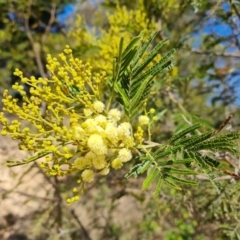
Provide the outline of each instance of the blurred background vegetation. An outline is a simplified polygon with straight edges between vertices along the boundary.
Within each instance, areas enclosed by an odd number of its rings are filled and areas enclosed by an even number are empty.
[[[148,103],[148,107],[156,108],[158,120],[153,131],[153,141],[164,142],[176,131],[188,125],[188,121],[194,122],[199,121],[209,127],[218,128],[229,114],[233,114],[233,118],[225,131],[239,130],[240,119],[240,2],[236,0],[94,0],[88,1],[66,0],[0,0],[0,92],[9,87],[19,79],[12,74],[15,68],[22,70],[26,76],[47,77],[48,73],[45,66],[45,60],[48,53],[55,55],[61,52],[67,43],[72,49],[75,56],[92,64],[94,72],[105,70],[111,76],[112,60],[117,54],[120,38],[124,37],[125,44],[146,28],[146,36],[154,30],[159,30],[157,41],[168,38],[169,43],[160,54],[177,47],[178,52],[175,58],[175,67],[166,75],[157,76],[153,94]],[[45,196],[41,198],[28,196],[22,207],[28,207],[29,202],[36,202],[32,210],[20,217],[18,212],[9,207],[6,214],[0,218],[0,239],[50,239],[133,239],[166,239],[170,240],[211,239],[240,239],[240,181],[229,175],[218,177],[225,189],[219,196],[211,185],[202,175],[197,176],[199,187],[186,189],[181,193],[164,186],[158,199],[153,199],[151,191],[141,192],[142,179],[124,179],[124,175],[131,166],[128,166],[105,179],[98,179],[88,190],[79,203],[67,207],[64,200],[72,189],[74,178],[59,179],[46,177],[36,163],[23,170],[20,166],[17,171],[18,176],[13,189],[0,188],[2,202],[7,201],[23,182],[24,177],[32,171],[43,178],[35,193],[44,189]],[[217,153],[223,169],[239,174],[239,159],[227,153]],[[15,97],[21,98],[16,91],[10,90]],[[165,78],[160,84],[157,80]],[[29,90],[27,84],[24,89]]]

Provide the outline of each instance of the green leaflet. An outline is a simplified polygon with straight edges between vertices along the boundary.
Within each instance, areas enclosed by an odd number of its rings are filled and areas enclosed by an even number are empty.
[[[213,185],[214,185],[217,190],[218,193],[220,194],[223,189],[222,185],[220,184],[221,183],[215,180],[215,176],[211,173],[207,173],[207,174],[209,178],[209,179]]]
[[[194,161],[194,159],[190,158],[185,158],[187,159],[179,160],[174,161],[174,164],[183,164],[190,163]]]
[[[140,65],[136,65],[133,69],[133,73],[132,76],[135,77],[143,71],[146,67],[156,56],[159,52],[159,51],[163,46],[164,45],[169,41],[167,40],[162,40],[148,55],[143,61]],[[144,51],[147,49],[143,48]],[[166,58],[164,59],[168,59],[170,58]],[[152,39],[151,40],[152,42]],[[141,55],[142,57],[142,54]]]
[[[126,57],[122,59],[122,62],[120,72],[121,73],[119,77],[121,77],[126,70],[127,72],[127,68],[128,68],[130,63],[132,60],[132,59],[135,55],[137,51],[135,50],[137,49],[132,49],[134,50],[130,50],[130,51],[126,56]]]
[[[180,146],[176,146],[170,147],[165,151],[161,151],[163,150],[161,148],[160,152],[161,150],[160,154],[158,149],[155,153],[154,151],[154,156],[156,159],[161,158],[167,156],[171,154],[174,154],[182,149],[182,148],[181,144]]]
[[[177,190],[182,190],[182,188],[168,180],[169,179],[165,178],[163,179],[166,184],[173,188]]]
[[[218,140],[214,139],[210,141],[201,142],[203,143],[197,144],[197,145],[190,148],[188,149],[195,152],[196,152],[200,150],[211,150],[215,151],[220,150],[227,150],[235,154],[236,154],[236,149],[234,147],[233,142],[224,139]]]
[[[163,180],[162,177],[160,177],[157,184],[156,188],[154,192],[154,198],[157,198],[160,192]]]
[[[138,47],[140,42],[143,37],[143,33],[145,33],[143,32],[141,33],[140,34],[140,35],[132,39],[128,46],[126,48],[123,52],[122,55],[124,59],[130,51],[137,48]]]
[[[155,166],[150,170],[150,172],[148,176],[147,176],[143,183],[142,188],[143,191],[146,190],[149,186],[155,179],[159,174],[160,173],[158,168]]]
[[[196,172],[191,170],[185,169],[179,169],[171,167],[164,167],[163,166],[162,171],[164,174],[165,172],[171,174],[176,174],[191,175],[195,175],[199,173]]]
[[[238,139],[240,138],[240,132],[232,131],[234,132],[229,133],[223,136],[229,140],[233,140]]]
[[[222,190],[222,187],[220,183],[213,179],[215,178],[213,174],[212,173],[212,167],[207,164],[208,163],[204,161],[204,160],[199,153],[193,154],[194,153],[190,153],[191,156],[194,156],[197,162],[202,169],[204,173],[205,172],[209,178],[209,179],[211,182],[216,188],[219,194]]]
[[[185,164],[192,163],[194,160],[195,159],[187,158],[183,160],[172,160],[164,159],[158,160],[157,164],[162,167],[164,166],[168,166],[182,164],[180,165]]]
[[[194,135],[190,137],[187,137],[175,143],[176,145],[180,144],[184,145],[185,148],[190,147],[196,144],[204,141],[208,139],[212,136],[212,131],[209,131],[205,133],[200,135]]]
[[[140,87],[138,89],[136,93],[132,98],[130,102],[129,100],[129,111],[130,113],[128,114],[132,115],[131,112],[133,109],[138,107],[139,103],[142,98],[142,96],[146,90],[147,86],[149,82],[152,78],[151,76],[148,76],[142,83]]]
[[[181,179],[177,177],[176,177],[168,174],[164,176],[164,179],[171,179],[173,181],[184,184],[188,185],[192,185],[194,186],[198,185],[198,183],[194,181]]]
[[[153,40],[156,36],[158,32],[156,31],[151,33],[151,34],[148,39],[144,42],[143,43],[143,38],[146,31],[144,31],[146,30],[142,31],[140,35],[141,35],[141,45],[140,43],[137,49],[137,53],[135,57],[133,59],[131,63],[130,67],[133,71],[137,66],[137,64]]]
[[[217,168],[220,164],[221,163],[213,159],[208,156],[204,156],[204,158],[203,158],[206,163],[211,166]]]
[[[198,164],[205,172],[209,172],[211,171],[211,167],[204,161],[200,154],[195,154],[191,152],[189,152],[190,156],[195,159],[195,160]]]
[[[173,144],[173,143],[187,134],[194,131],[195,130],[201,127],[201,124],[199,123],[195,123],[197,124],[194,124],[186,129],[182,131],[174,136],[169,140],[169,144]]]
[[[122,60],[123,42],[123,38],[121,38],[119,46],[119,52],[117,60],[116,58],[116,62],[115,64],[113,74],[114,72],[113,77],[113,82],[114,84],[117,80],[118,81],[120,73],[121,66]]]
[[[139,176],[137,175],[139,175],[145,172],[150,166],[152,162],[151,160],[146,160],[148,161],[145,161],[142,163],[136,165],[132,167],[130,171],[124,176],[127,178],[128,178],[133,175],[135,178]]]

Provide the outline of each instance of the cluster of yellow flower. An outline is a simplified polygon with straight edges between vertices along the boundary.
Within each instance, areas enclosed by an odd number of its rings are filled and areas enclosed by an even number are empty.
[[[137,0],[136,3],[136,8],[133,10],[128,9],[126,6],[117,5],[115,11],[104,11],[104,18],[107,14],[107,19],[108,25],[107,29],[103,28],[97,29],[101,34],[97,34],[91,28],[91,31],[85,27],[83,18],[82,20],[80,16],[78,16],[75,23],[77,27],[68,34],[73,38],[74,46],[78,48],[89,49],[93,48],[96,50],[91,52],[91,56],[89,53],[86,57],[95,71],[98,71],[99,69],[104,70],[108,73],[111,73],[112,69],[112,61],[113,57],[118,55],[120,38],[124,38],[124,44],[123,48],[137,35],[144,29],[146,29],[146,36],[150,35],[154,31],[157,29],[157,24],[152,20],[147,17],[147,13],[144,4],[144,0]],[[160,56],[154,61],[160,60]]]
[[[123,122],[121,112],[116,108],[105,107],[104,103],[100,101],[100,86],[105,80],[105,73],[97,74],[92,74],[90,65],[82,63],[78,58],[73,58],[72,51],[67,45],[64,52],[59,54],[59,58],[47,57],[47,67],[51,75],[50,79],[44,78],[37,79],[34,77],[26,78],[20,70],[16,69],[14,74],[21,78],[21,83],[30,85],[30,97],[24,90],[23,86],[17,82],[12,88],[19,91],[23,98],[22,104],[15,99],[5,89],[3,100],[4,105],[3,110],[0,114],[0,122],[4,125],[1,131],[2,135],[11,135],[13,139],[19,140],[19,148],[41,156],[45,156],[45,161],[41,161],[41,167],[45,169],[47,174],[59,176],[67,175],[73,172],[79,172],[79,183],[92,182],[96,173],[103,175],[107,175],[111,168],[118,169],[122,167],[124,163],[132,159],[132,153],[139,143],[141,143],[143,136],[143,131],[140,126],[134,136],[131,124],[127,121]],[[143,116],[139,118],[140,125],[149,124],[149,120],[147,116]],[[16,119],[10,122],[4,112],[17,115],[19,119]],[[43,116],[42,110],[42,103],[46,103],[47,107]],[[73,197],[68,203],[77,200],[78,197]],[[31,123],[27,127],[25,122]]]

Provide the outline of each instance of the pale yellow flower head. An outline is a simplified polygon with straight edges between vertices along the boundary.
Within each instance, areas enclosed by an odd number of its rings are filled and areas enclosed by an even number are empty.
[[[120,150],[118,154],[118,158],[123,162],[127,162],[127,161],[131,160],[132,156],[132,154],[130,150],[125,148],[124,148]]]
[[[117,158],[113,160],[111,164],[112,168],[116,169],[120,169],[123,165],[123,162],[118,158]]]
[[[94,119],[97,124],[102,127],[105,128],[107,123],[107,118],[103,115],[100,114],[96,116],[95,119]]]
[[[118,134],[119,138],[123,140],[131,135],[131,127],[130,123],[126,122],[122,123],[119,125],[117,131],[118,129]]]
[[[146,116],[143,115],[139,116],[139,121],[140,125],[148,125],[149,123],[149,118]]]
[[[82,170],[86,168],[91,165],[91,161],[89,161],[89,159],[82,157],[78,158],[74,161],[74,167],[80,170]]]
[[[87,143],[89,148],[91,149],[91,151],[97,155],[99,155],[106,154],[107,152],[107,147],[104,142],[102,137],[101,136],[97,134],[94,134],[90,136]]]
[[[84,128],[86,132],[90,133],[94,133],[98,132],[98,126],[95,120],[90,118],[88,119],[84,122],[82,123],[82,127]]]
[[[104,111],[105,105],[100,101],[95,101],[92,105],[93,109],[97,112],[100,113]]]
[[[83,171],[81,175],[83,181],[86,182],[92,182],[94,179],[94,174],[93,170],[87,169]]]
[[[118,131],[117,127],[113,124],[112,123],[108,123],[105,130],[106,137],[114,144],[116,144],[118,141]]]
[[[74,140],[80,140],[84,138],[84,134],[85,132],[83,128],[79,125],[74,125],[72,128],[73,136]]]
[[[105,160],[105,155],[95,155],[95,156],[92,160],[92,164],[94,168],[99,170],[105,168],[107,166],[107,162]]]
[[[107,167],[98,172],[100,175],[104,175],[104,176],[108,174],[110,171],[109,167]]]
[[[111,109],[108,114],[109,121],[110,120],[114,122],[118,122],[121,118],[121,112],[117,109]]]
[[[92,111],[91,109],[87,108],[85,108],[83,112],[86,117],[87,117],[91,116],[93,112]]]

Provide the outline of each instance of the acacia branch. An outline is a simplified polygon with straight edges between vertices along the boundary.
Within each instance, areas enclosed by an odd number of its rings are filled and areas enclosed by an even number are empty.
[[[50,18],[46,27],[43,35],[42,36],[41,43],[43,44],[46,40],[50,32],[52,24],[54,23],[55,19],[56,10],[56,6],[57,5],[53,4],[50,11]]]
[[[38,69],[41,76],[41,77],[46,78],[47,75],[46,74],[44,70],[43,64],[41,58],[41,45],[35,41],[31,32],[29,25],[29,18],[31,14],[31,12],[32,0],[28,0],[28,5],[27,16],[25,18],[24,25],[26,33],[27,36],[29,40],[33,50],[35,59],[37,64]]]
[[[31,32],[29,26],[29,18],[31,14],[31,12],[32,0],[29,0],[28,3],[27,15],[24,20],[24,26],[26,34],[32,46],[34,45],[34,40]]]
[[[33,199],[39,199],[45,201],[56,202],[56,199],[54,198],[47,197],[37,196],[36,194],[32,195],[34,194],[30,194],[20,191],[15,191],[12,193],[16,193],[23,196]],[[11,190],[8,190],[4,188],[0,187],[0,191],[4,192],[4,194],[8,194]]]
[[[90,236],[89,236],[88,232],[85,228],[80,220],[73,209],[70,211],[70,212],[75,220],[76,220],[79,225],[81,230],[80,232],[82,239],[87,240],[91,240]]]
[[[199,49],[193,49],[189,50],[193,53],[200,54],[208,55],[212,55],[224,57],[240,58],[240,52],[239,54],[229,53],[219,53],[207,51],[203,51]]]
[[[48,76],[47,75],[44,69],[43,63],[41,57],[41,53],[42,45],[39,43],[34,41],[34,39],[29,26],[29,18],[31,14],[32,0],[28,0],[28,4],[27,15],[25,18],[24,25],[26,33],[32,47],[34,54],[34,55],[39,72],[42,78],[46,78]],[[50,31],[51,25],[53,22],[55,18],[55,15],[56,7],[54,4],[51,10],[51,16],[48,24],[43,35],[42,39],[42,43],[45,41]],[[41,111],[42,116],[44,116],[46,111],[47,106],[46,103],[43,102],[42,104]]]

